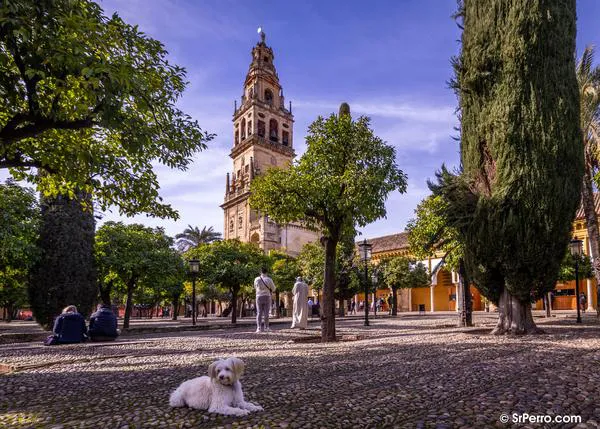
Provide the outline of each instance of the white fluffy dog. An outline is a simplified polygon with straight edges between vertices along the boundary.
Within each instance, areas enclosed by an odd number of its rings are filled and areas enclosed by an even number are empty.
[[[227,415],[244,416],[253,411],[262,411],[263,407],[244,401],[242,387],[239,379],[244,369],[244,364],[239,358],[229,358],[216,361],[208,366],[208,376],[204,376],[185,381],[170,395],[170,406],[175,407],[187,406],[191,408]]]

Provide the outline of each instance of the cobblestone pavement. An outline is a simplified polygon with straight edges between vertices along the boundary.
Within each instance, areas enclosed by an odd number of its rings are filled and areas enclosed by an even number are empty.
[[[306,331],[279,330],[264,334],[256,334],[248,329],[171,333],[133,337],[118,343],[45,347],[37,344],[15,344],[0,346],[0,364],[6,373],[0,376],[0,428],[214,428],[250,427],[281,428],[454,427],[468,428],[512,426],[499,423],[501,413],[519,413],[581,416],[582,422],[577,427],[600,427],[600,325],[592,315],[586,315],[583,326],[577,327],[572,318],[535,319],[547,334],[521,338],[488,336],[495,315],[478,314],[475,319],[477,326],[471,329],[455,328],[455,315],[402,316],[398,318],[378,318],[366,329],[359,319],[342,321],[337,326],[343,341],[331,344],[308,341],[319,334],[315,323]],[[168,394],[184,380],[206,374],[207,367],[216,357],[238,356],[246,362],[246,373],[242,380],[247,399],[263,406],[266,410],[243,418],[220,416],[186,408],[173,409],[168,406]],[[549,424],[544,427],[572,427],[576,424]],[[538,424],[515,424],[511,427],[542,427]]]

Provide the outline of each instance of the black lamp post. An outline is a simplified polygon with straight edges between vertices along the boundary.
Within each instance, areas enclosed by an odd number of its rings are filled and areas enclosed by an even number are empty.
[[[364,263],[365,275],[364,293],[365,297],[364,308],[364,326],[369,326],[368,313],[368,285],[369,281],[368,272],[368,262],[370,261],[371,257],[372,244],[368,243],[366,239],[358,245],[361,257]]]
[[[191,275],[192,279],[192,325],[196,326],[196,294],[195,283],[199,270],[199,259],[192,259],[188,261]]]
[[[579,286],[579,279],[578,272],[579,258],[581,257],[583,245],[583,241],[575,238],[570,241],[569,245],[570,253],[574,256],[575,260],[575,275],[576,301],[577,315],[577,319],[576,323],[582,323],[580,311]]]

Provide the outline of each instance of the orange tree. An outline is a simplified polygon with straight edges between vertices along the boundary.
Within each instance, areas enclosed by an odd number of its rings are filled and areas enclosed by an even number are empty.
[[[357,226],[364,226],[386,215],[385,201],[389,193],[395,190],[404,192],[406,188],[406,176],[395,164],[395,149],[376,136],[370,128],[369,118],[363,117],[353,121],[348,104],[343,103],[338,115],[332,114],[326,119],[320,117],[310,125],[307,137],[307,150],[298,161],[288,169],[271,169],[251,182],[250,205],[279,222],[301,221],[322,231],[325,250],[323,306],[322,317],[322,341],[336,341],[335,322],[336,248],[343,236]]]

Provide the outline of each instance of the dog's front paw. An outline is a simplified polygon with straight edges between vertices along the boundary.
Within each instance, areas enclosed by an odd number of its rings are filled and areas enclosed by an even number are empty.
[[[247,409],[251,411],[251,412],[264,411],[264,409],[262,406],[253,404],[248,404]]]
[[[236,409],[233,415],[240,416],[246,416],[250,414],[250,411],[245,409]]]

